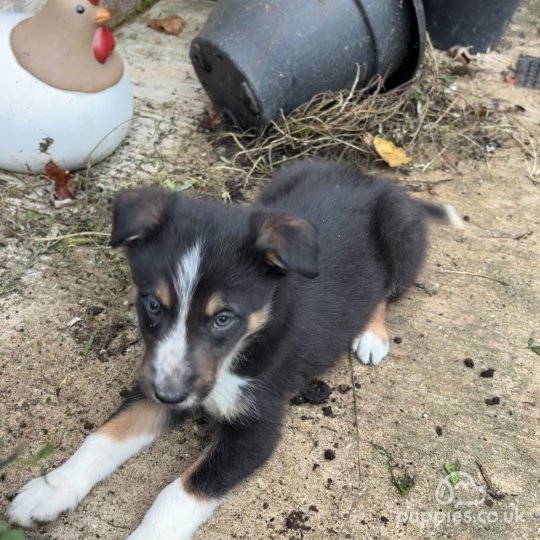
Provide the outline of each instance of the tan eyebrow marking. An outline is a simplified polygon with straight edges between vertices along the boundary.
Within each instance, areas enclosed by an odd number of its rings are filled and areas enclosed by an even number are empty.
[[[225,307],[225,303],[221,294],[215,291],[209,298],[206,305],[205,310],[205,314],[210,317],[216,314]]]
[[[154,290],[156,296],[160,303],[168,309],[172,306],[172,301],[171,290],[165,279],[161,278],[158,282],[157,286]]]
[[[257,331],[266,324],[270,317],[270,304],[267,304],[260,309],[252,313],[248,316],[247,333],[245,337],[249,336]]]

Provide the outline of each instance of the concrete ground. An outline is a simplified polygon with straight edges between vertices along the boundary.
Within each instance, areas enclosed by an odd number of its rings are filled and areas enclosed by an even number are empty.
[[[487,159],[455,158],[398,179],[427,200],[452,203],[468,221],[465,230],[432,227],[430,256],[417,286],[389,310],[388,321],[392,342],[390,357],[378,368],[370,369],[344,356],[324,379],[334,389],[327,404],[288,407],[281,442],[270,462],[232,494],[196,538],[210,540],[419,538],[496,539],[540,537],[540,358],[527,344],[540,342],[539,166],[519,145],[505,144]],[[143,16],[116,32],[119,49],[128,66],[136,101],[136,117],[128,139],[111,158],[77,178],[78,204],[58,211],[50,206],[48,180],[0,172],[0,294],[0,455],[5,455],[22,441],[29,441],[27,456],[47,443],[56,447],[54,453],[34,467],[11,464],[0,475],[0,510],[27,480],[60,464],[79,446],[84,437],[112,413],[132,380],[141,353],[123,258],[107,248],[98,236],[44,242],[34,238],[68,234],[76,220],[90,224],[106,218],[111,195],[122,186],[193,182],[195,190],[221,197],[222,162],[199,125],[210,106],[194,75],[187,55],[188,45],[213,5],[205,0],[162,0]],[[198,457],[205,427],[192,422],[169,434],[94,489],[75,512],[61,517],[56,523],[29,531],[28,538],[63,539],[124,538],[138,523],[158,492]],[[474,78],[460,82],[473,95],[524,108],[520,118],[537,141],[540,135],[540,93],[503,83],[501,74],[522,53],[539,54],[539,4],[531,1],[518,15],[499,51],[478,59]],[[186,30],[176,38],[146,29],[146,19],[175,13],[186,18]],[[443,465],[460,461],[463,479],[455,490],[445,488]],[[415,479],[407,494],[401,495],[391,478],[402,486]],[[336,459],[325,459],[325,451],[332,449]]]

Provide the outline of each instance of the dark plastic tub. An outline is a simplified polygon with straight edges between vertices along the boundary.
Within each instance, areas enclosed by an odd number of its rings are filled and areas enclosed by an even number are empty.
[[[360,65],[359,86],[366,85],[376,74],[384,77],[386,88],[393,88],[412,78],[422,58],[425,41],[425,21],[421,0],[221,0],[215,7],[202,30],[192,42],[190,54],[197,76],[227,123],[241,128],[262,127],[277,117],[280,111],[289,112],[319,92],[350,88]]]
[[[424,0],[427,29],[431,39],[435,47],[446,50],[457,45],[471,47],[473,52],[485,52],[496,47],[500,43],[501,39],[519,4],[519,0]]]

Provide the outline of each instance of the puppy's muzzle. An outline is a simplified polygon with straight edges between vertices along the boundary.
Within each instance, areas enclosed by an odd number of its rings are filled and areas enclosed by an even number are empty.
[[[188,398],[190,394],[190,390],[186,388],[177,388],[171,384],[163,384],[159,385],[154,382],[153,385],[153,390],[156,397],[159,401],[165,404],[171,405],[175,404],[179,404],[183,402]]]

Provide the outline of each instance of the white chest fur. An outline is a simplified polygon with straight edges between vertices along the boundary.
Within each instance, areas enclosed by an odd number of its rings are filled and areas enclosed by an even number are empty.
[[[204,408],[212,415],[224,419],[231,420],[240,416],[252,414],[256,413],[252,395],[252,391],[254,384],[252,380],[248,378],[241,377],[231,372],[228,365],[224,365],[220,370],[214,387],[203,403]]]

